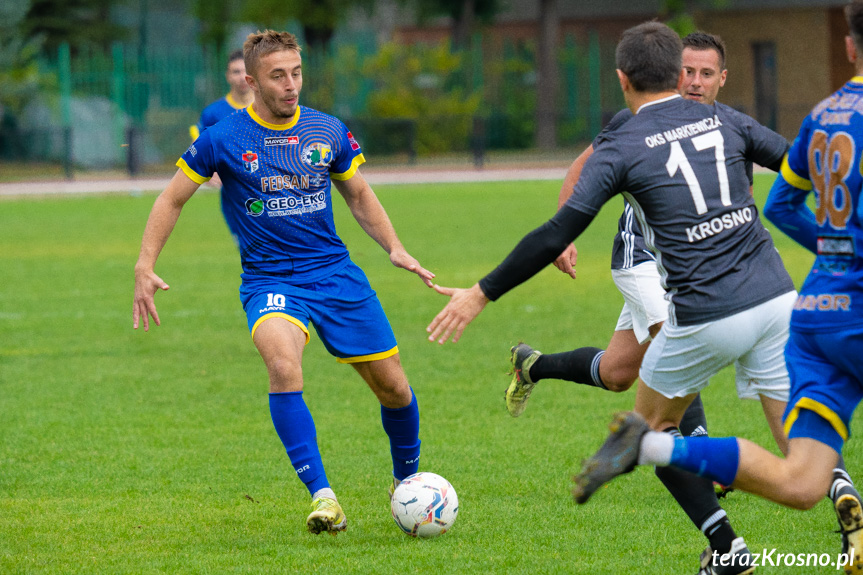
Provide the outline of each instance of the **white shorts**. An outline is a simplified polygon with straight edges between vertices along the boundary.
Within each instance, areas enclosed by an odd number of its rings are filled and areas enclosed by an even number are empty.
[[[613,281],[624,298],[625,302],[614,331],[633,330],[638,342],[642,344],[650,340],[649,328],[657,323],[664,322],[668,317],[668,303],[665,297],[665,291],[661,285],[660,276],[655,262],[646,262],[627,269],[611,270]]]
[[[666,322],[646,353],[638,375],[647,386],[669,398],[686,396],[698,392],[706,387],[711,377],[730,364],[735,364],[737,393],[741,399],[757,399],[761,395],[787,402],[790,384],[784,356],[784,349],[788,338],[791,311],[797,296],[796,292],[791,291],[750,309],[716,321],[690,326],[676,326]]]

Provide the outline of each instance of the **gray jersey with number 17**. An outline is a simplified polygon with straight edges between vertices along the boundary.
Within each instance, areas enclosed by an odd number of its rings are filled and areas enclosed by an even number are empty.
[[[786,139],[720,102],[710,106],[673,96],[643,106],[637,115],[605,135],[588,161],[567,206],[592,215],[611,197],[621,192],[632,207],[648,248],[656,254],[657,264],[669,302],[670,321],[680,325],[691,325],[723,318],[763,303],[794,288],[769,235],[760,220],[750,191],[746,165],[748,160],[777,170],[788,147]]]

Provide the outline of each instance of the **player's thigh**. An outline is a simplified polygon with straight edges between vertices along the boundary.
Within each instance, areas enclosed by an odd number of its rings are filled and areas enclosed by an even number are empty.
[[[787,343],[791,311],[796,297],[796,292],[790,292],[762,304],[746,312],[750,326],[749,331],[760,335],[753,346],[735,362],[738,397],[749,399],[764,397],[783,402],[788,402],[790,383],[785,358],[785,348]]]
[[[338,273],[315,284],[319,299],[316,305],[311,308],[312,322],[327,350],[341,363],[357,363],[381,360],[399,353],[395,336],[380,302],[362,270],[351,262]]]
[[[663,394],[647,386],[644,381],[639,379],[636,395],[634,410],[645,418],[648,423],[654,430],[661,431],[671,426],[677,427],[686,410],[696,396],[695,394],[682,397],[667,397]]]
[[[647,343],[651,338],[650,327],[665,321],[668,316],[668,305],[655,262],[646,262],[630,268],[612,271],[612,277],[618,289],[624,298],[625,305],[618,323],[620,329],[633,329],[639,343]],[[621,327],[625,319],[629,325]],[[624,318],[624,313],[629,316]]]
[[[299,391],[303,389],[302,365],[302,355],[306,340],[307,334],[295,324],[280,317],[272,317],[266,321],[262,322],[255,331],[253,341],[261,356],[267,368],[270,380],[270,392],[284,392]]]

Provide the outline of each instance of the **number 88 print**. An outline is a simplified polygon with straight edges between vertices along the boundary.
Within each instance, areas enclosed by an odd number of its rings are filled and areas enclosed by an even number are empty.
[[[818,225],[822,226],[828,218],[832,228],[839,230],[845,229],[851,214],[851,194],[847,186],[846,180],[850,176],[855,152],[854,140],[845,132],[837,132],[830,139],[824,130],[817,130],[813,132],[808,151],[809,170],[811,181],[816,192],[816,207],[815,214]]]

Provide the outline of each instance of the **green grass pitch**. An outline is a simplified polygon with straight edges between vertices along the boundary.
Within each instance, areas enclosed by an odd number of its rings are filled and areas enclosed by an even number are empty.
[[[462,508],[453,530],[439,539],[420,541],[403,536],[390,519],[386,491],[390,473],[388,448],[374,397],[350,367],[335,363],[314,335],[304,354],[305,396],[314,416],[327,473],[348,515],[349,530],[335,538],[305,532],[308,496],[292,469],[268,417],[266,371],[249,338],[237,293],[240,266],[213,192],[201,192],[187,206],[156,270],[172,287],[156,296],[163,325],[145,333],[131,330],[133,267],[154,195],[9,200],[0,202],[0,569],[0,573],[645,573],[694,573],[705,542],[648,469],[640,469],[601,490],[587,506],[577,507],[570,497],[570,476],[604,439],[611,413],[632,407],[634,393],[613,394],[565,382],[542,382],[521,419],[509,418],[503,403],[509,347],[522,339],[547,352],[607,344],[622,303],[609,274],[610,246],[622,201],[611,201],[578,244],[578,279],[573,281],[551,267],[486,310],[456,345],[428,343],[425,327],[446,302],[412,275],[392,267],[383,251],[360,230],[339,197],[335,197],[337,228],[376,289],[398,336],[404,366],[421,405],[422,469],[442,474],[456,487]],[[524,234],[552,215],[559,182],[512,182],[447,185],[380,186],[376,189],[407,249],[445,285],[468,286],[494,267]],[[776,548],[783,553],[838,553],[832,507],[825,501],[806,514],[789,510],[734,492],[724,506],[753,551]],[[770,447],[771,440],[758,403],[737,401],[730,370],[716,377],[704,397],[712,435],[740,434]],[[773,236],[798,286],[812,257],[775,231]],[[852,438],[846,448],[852,475],[863,479],[859,439]],[[755,192],[761,206],[772,177],[759,175]],[[758,570],[786,574],[786,566]]]

